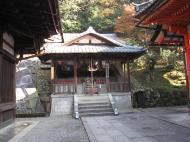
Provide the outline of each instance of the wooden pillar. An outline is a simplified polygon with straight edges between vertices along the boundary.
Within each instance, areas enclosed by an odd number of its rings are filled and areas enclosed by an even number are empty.
[[[2,58],[1,51],[0,54],[0,84],[4,83],[2,81],[2,68],[3,70],[2,63]],[[3,36],[1,30],[0,31],[0,51],[2,50],[3,42]],[[1,104],[2,96],[2,87],[0,87],[0,102]]]
[[[122,81],[125,81],[125,62],[121,62],[122,69],[123,77]]]
[[[77,86],[78,82],[77,73],[77,63],[75,59],[74,64],[74,81],[75,93],[77,93]]]
[[[11,101],[16,102],[16,64],[14,62],[13,67],[13,81],[12,79],[13,83],[13,95],[12,99],[14,99]]]
[[[2,81],[2,68],[3,70],[2,63],[2,56],[1,52],[3,44],[3,36],[0,28],[0,84],[4,83]],[[2,102],[2,94],[3,96],[2,89],[4,88],[0,87],[0,105]],[[1,127],[1,123],[3,122],[3,116],[1,112],[0,113],[0,125]]]
[[[128,79],[129,91],[131,91],[131,85],[130,72],[130,68],[129,61],[127,61],[127,73]]]
[[[2,82],[2,69],[4,68],[2,67],[2,60],[4,60],[2,59],[2,56],[0,52],[0,84],[4,83]],[[4,88],[0,87],[0,104],[2,100],[2,96],[3,94],[2,94],[2,89]],[[1,48],[1,47],[0,47]],[[0,50],[1,50],[1,49]]]
[[[189,92],[190,86],[190,34],[188,34],[184,36],[184,44],[185,58],[185,63],[186,71],[186,75],[187,83],[186,81],[188,92],[188,100],[190,103],[190,90]]]
[[[53,82],[55,78],[55,67],[53,59],[51,62],[51,81]]]
[[[14,63],[13,66],[13,80],[12,78],[13,84],[12,83],[13,87],[13,89],[12,92],[13,90],[12,94],[13,92],[12,96],[12,100],[11,101],[15,103],[16,103],[16,63]],[[15,121],[16,117],[16,108],[14,108],[13,111],[13,121]]]
[[[51,93],[55,94],[55,88],[56,90],[55,81],[55,63],[52,59],[51,61],[51,83],[53,87],[52,90],[53,92]]]
[[[107,61],[105,64],[105,69],[106,81],[107,91],[109,92],[110,91],[109,80],[109,63]]]

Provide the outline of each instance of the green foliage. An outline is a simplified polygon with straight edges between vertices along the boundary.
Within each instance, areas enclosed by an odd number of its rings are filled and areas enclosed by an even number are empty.
[[[162,50],[161,48],[161,52],[160,55],[162,59],[166,62],[167,62],[168,65],[172,65],[175,66],[177,59],[177,55],[175,51],[172,51],[168,49],[169,50]]]
[[[136,92],[140,91],[144,92],[145,102],[145,107],[164,106],[180,105],[184,105],[187,104],[187,90],[185,84],[184,84],[180,86],[175,86],[171,84],[168,80],[163,77],[163,74],[168,73],[164,68],[156,68],[155,71],[154,82],[150,82],[147,78],[147,75],[144,69],[140,70],[138,70],[132,73],[132,78],[131,82],[132,82],[133,91]]]
[[[124,4],[126,4],[133,1],[129,0],[61,0],[59,1],[60,7],[60,12],[62,27],[64,28],[64,32],[81,32],[85,30],[90,26],[93,26],[97,31],[102,32],[113,32],[113,29],[115,25],[115,20],[121,13]]]
[[[153,52],[149,52],[149,53],[145,55],[146,59],[145,58],[146,62],[145,60],[146,65],[146,69],[151,72],[153,72],[154,71],[157,58],[157,57]]]

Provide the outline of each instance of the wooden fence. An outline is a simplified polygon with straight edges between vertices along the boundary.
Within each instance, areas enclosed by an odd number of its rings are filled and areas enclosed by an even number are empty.
[[[89,92],[93,93],[94,92],[94,93],[98,93],[101,92],[99,93],[114,92],[128,92],[129,90],[129,86],[127,82],[111,82],[106,85],[107,84],[98,84],[93,88],[89,88],[89,86],[87,89],[85,85],[83,85],[83,93],[86,94],[86,93],[88,94]],[[74,84],[70,83],[66,84],[66,83],[62,84],[54,84],[53,86],[54,90],[54,94],[74,94],[75,92],[75,88]],[[90,90],[92,89],[92,91],[93,92],[87,90],[91,89]],[[95,88],[96,91],[95,92],[94,89]]]

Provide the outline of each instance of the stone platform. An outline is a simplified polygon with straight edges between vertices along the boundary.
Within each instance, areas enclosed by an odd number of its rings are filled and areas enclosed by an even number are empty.
[[[51,95],[51,111],[50,116],[55,116],[69,114],[73,114],[73,106],[74,104],[73,99],[73,95],[59,94],[57,95]],[[133,112],[134,111],[132,107],[131,97],[131,93],[111,93],[112,95],[119,113]],[[96,96],[106,95],[108,94],[99,94]],[[89,96],[90,98],[90,95]]]

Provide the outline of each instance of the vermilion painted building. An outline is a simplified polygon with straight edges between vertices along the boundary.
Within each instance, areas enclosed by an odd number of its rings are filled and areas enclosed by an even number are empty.
[[[190,1],[188,0],[152,0],[142,4],[136,6],[137,14],[135,17],[139,19],[139,23],[137,25],[145,28],[149,28],[155,26],[156,26],[155,31],[155,33],[152,39],[152,44],[157,45],[182,45],[185,52],[186,59],[187,77],[187,85],[189,89],[190,87],[190,9],[189,11],[190,5]],[[189,95],[189,100],[190,98],[190,93]]]

